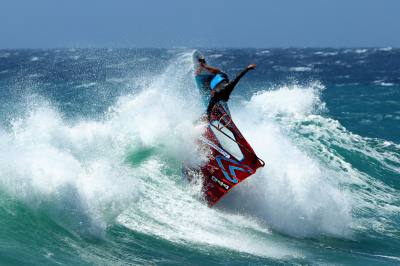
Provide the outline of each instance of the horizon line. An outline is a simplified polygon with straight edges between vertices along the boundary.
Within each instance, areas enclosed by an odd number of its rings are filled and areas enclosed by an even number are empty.
[[[400,46],[286,46],[254,47],[250,46],[246,47],[242,47],[228,46],[224,47],[222,46],[218,47],[214,46],[207,47],[201,46],[202,47],[191,46],[193,47],[186,46],[164,47],[159,47],[151,46],[147,47],[119,46],[114,47],[112,46],[59,46],[49,47],[0,47],[0,50],[57,50],[80,49],[178,49],[216,49],[214,50],[223,49],[380,49],[387,48],[396,49],[400,49]]]

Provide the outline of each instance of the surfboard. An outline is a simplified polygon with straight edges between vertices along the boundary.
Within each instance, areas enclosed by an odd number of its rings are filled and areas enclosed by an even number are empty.
[[[203,165],[195,169],[186,167],[185,174],[189,180],[202,176],[202,190],[204,199],[210,207],[214,205],[234,187],[255,173],[257,169],[265,165],[264,161],[257,156],[252,148],[236,126],[230,115],[219,102],[212,110],[210,117],[203,116],[202,121],[208,124],[198,142],[203,152],[206,150],[208,155],[208,161]],[[210,92],[209,83],[205,80],[198,86],[199,90],[206,88]],[[193,55],[194,63],[198,65],[198,58],[204,58],[199,52]],[[200,71],[197,71],[194,76],[202,75]],[[196,83],[201,82],[201,79],[196,79]]]

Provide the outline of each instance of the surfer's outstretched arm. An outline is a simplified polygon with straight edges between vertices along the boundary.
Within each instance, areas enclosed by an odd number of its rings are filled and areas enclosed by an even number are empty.
[[[231,93],[241,78],[250,70],[254,69],[256,67],[255,63],[248,66],[248,67],[238,74],[236,78],[232,81],[224,86],[223,88],[219,87],[212,91],[212,95],[207,110],[208,117],[210,117],[211,112],[216,103],[217,103],[222,100],[227,102],[229,99]]]
[[[229,97],[229,96],[239,81],[249,70],[251,70],[255,69],[256,65],[255,64],[251,64],[242,71],[236,76],[234,80],[228,83],[225,88],[225,94],[226,92],[228,99]]]

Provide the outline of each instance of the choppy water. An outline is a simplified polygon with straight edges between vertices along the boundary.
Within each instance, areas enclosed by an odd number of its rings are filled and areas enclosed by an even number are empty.
[[[0,265],[42,264],[83,265],[172,264],[192,265],[219,264],[311,264],[398,265],[400,259],[400,50],[388,48],[370,49],[235,49],[202,50],[210,62],[222,68],[232,76],[248,63],[257,63],[258,68],[244,78],[232,96],[230,104],[234,120],[260,157],[268,164],[229,194],[216,208],[210,209],[198,200],[199,188],[189,186],[181,177],[181,163],[188,160],[195,164],[201,162],[195,152],[194,140],[202,131],[193,124],[202,111],[200,97],[194,82],[190,49],[40,50],[0,50]]]

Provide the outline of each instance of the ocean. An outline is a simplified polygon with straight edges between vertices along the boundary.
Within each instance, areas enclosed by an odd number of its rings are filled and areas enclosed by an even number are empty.
[[[196,139],[202,132],[195,122],[204,111],[193,76],[192,49],[82,49],[0,50],[0,265],[400,265],[400,48],[373,48],[201,49],[209,63],[223,69],[231,78],[250,63],[256,63],[258,68],[245,76],[232,94],[229,104],[233,120],[259,156],[267,165],[238,186],[212,209],[199,199],[200,188],[187,182],[182,176],[182,162],[201,163],[196,147]]]

